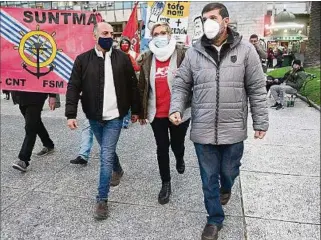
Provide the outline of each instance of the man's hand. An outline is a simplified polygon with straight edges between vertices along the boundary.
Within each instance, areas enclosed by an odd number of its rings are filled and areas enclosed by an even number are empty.
[[[56,100],[56,98],[54,97],[49,97],[49,106],[50,110],[55,110]]]
[[[169,117],[169,120],[175,125],[177,126],[178,125],[182,122],[181,115],[179,112],[174,112],[176,113],[172,113]]]
[[[147,124],[147,120],[145,119],[139,119],[140,125],[146,125]]]
[[[257,139],[263,139],[266,134],[266,131],[255,131],[255,133],[254,138]]]
[[[132,123],[138,122],[137,121],[139,118],[139,116],[137,115],[132,115],[131,118]]]
[[[77,128],[78,128],[78,124],[76,119],[68,119],[67,124],[70,129],[73,130]]]

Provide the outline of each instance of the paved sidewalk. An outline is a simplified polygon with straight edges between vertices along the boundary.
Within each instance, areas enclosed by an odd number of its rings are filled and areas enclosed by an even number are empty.
[[[98,147],[95,141],[91,160],[87,167],[69,165],[69,160],[76,157],[80,141],[80,130],[75,131],[67,130],[63,107],[51,113],[47,106],[43,113],[44,122],[52,138],[56,144],[56,152],[52,155],[42,158],[33,157],[28,173],[22,174],[10,167],[17,158],[24,134],[23,119],[19,112],[18,106],[13,106],[12,101],[1,100],[1,240],[10,239],[37,239],[56,240],[60,239],[95,240],[103,239],[112,240],[165,240],[169,239],[192,240],[199,239],[206,220],[206,212],[204,207],[200,176],[193,144],[187,138],[186,145],[186,172],[183,176],[176,173],[174,161],[172,161],[172,197],[168,205],[162,206],[157,203],[157,196],[161,186],[156,157],[155,143],[150,125],[142,127],[137,124],[122,132],[118,147],[118,151],[125,173],[120,185],[111,189],[110,200],[110,218],[104,221],[98,222],[93,219],[92,214],[97,189],[98,171]],[[235,184],[231,200],[225,208],[226,220],[219,239],[232,240],[246,239],[251,240],[320,240],[320,112],[297,100],[295,107],[278,111],[270,109],[270,129],[265,140],[253,140],[253,131],[249,120],[249,137],[246,143],[241,174]],[[37,140],[35,151],[41,150],[41,142]],[[85,119],[82,113],[79,118]]]

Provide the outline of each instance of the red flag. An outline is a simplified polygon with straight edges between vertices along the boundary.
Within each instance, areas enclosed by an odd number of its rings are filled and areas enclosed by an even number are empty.
[[[135,5],[123,32],[122,35],[128,37],[131,41],[131,50],[136,51],[134,52],[139,53],[140,49],[140,42],[138,30],[139,30],[138,24],[137,13],[137,8],[138,2],[136,2]]]
[[[103,22],[104,21],[100,13],[95,10],[93,11],[96,17],[96,22],[98,23],[99,22]]]

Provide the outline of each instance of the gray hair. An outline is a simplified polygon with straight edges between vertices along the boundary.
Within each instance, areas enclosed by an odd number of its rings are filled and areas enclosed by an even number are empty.
[[[104,23],[108,25],[112,28],[113,28],[112,25],[104,21],[102,22],[101,22],[94,24],[93,31],[93,32],[96,37],[98,33],[98,29],[99,25],[100,24]]]
[[[152,27],[150,31],[150,34],[153,35],[154,31],[156,28],[161,26],[165,27],[167,33],[170,35],[172,34],[172,31],[170,25],[166,22],[159,22],[155,23]]]

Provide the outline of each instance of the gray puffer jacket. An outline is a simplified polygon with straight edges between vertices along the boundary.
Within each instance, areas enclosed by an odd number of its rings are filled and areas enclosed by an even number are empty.
[[[177,73],[172,89],[172,93],[170,113],[179,112],[184,112],[184,106],[192,93],[192,118],[191,139],[194,143],[219,145],[226,144],[231,144],[243,141],[247,138],[248,99],[249,99],[253,121],[253,129],[265,131],[268,129],[268,111],[266,97],[265,79],[260,60],[258,55],[253,45],[246,41],[242,41],[242,36],[228,28],[229,37],[219,53],[208,42],[204,36],[192,47],[187,50],[185,57]]]

